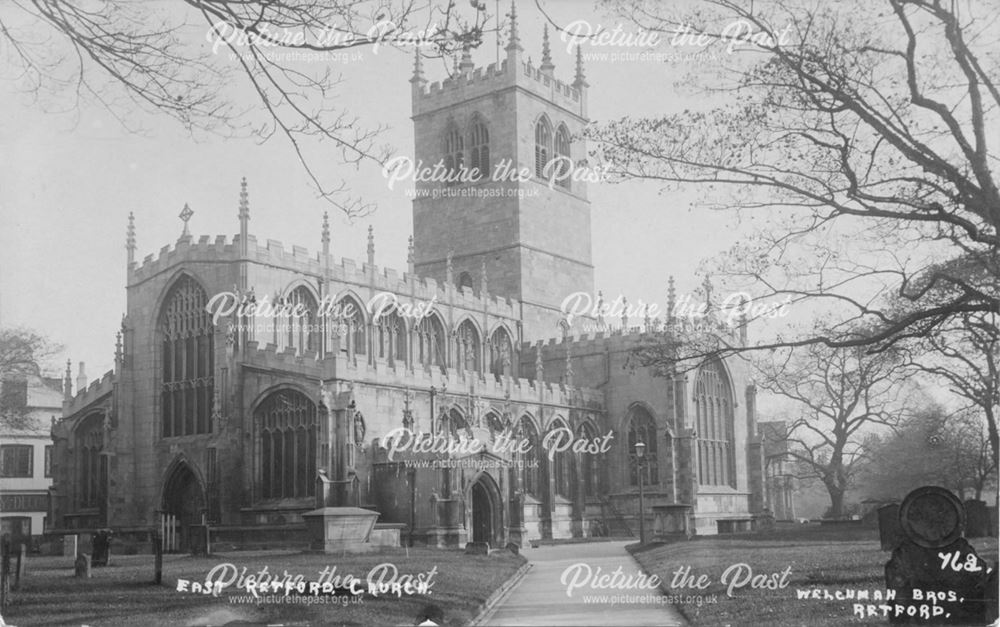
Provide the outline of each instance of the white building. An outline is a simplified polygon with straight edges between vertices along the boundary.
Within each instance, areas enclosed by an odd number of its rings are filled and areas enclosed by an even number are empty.
[[[15,428],[6,420],[0,423],[0,534],[9,534],[16,543],[19,538],[39,537],[43,533],[48,505],[48,490],[52,482],[52,443],[50,431],[53,417],[61,416],[63,396],[61,379],[42,377],[12,377],[1,381],[0,394],[5,410],[11,410],[25,417]]]

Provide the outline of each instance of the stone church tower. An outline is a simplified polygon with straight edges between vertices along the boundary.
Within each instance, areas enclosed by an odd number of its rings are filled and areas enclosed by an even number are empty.
[[[416,167],[430,167],[440,162],[458,177],[465,171],[480,174],[476,182],[417,181],[413,205],[415,268],[419,275],[479,291],[485,276],[489,293],[521,301],[524,341],[531,341],[560,335],[561,303],[572,292],[593,293],[590,210],[586,186],[572,171],[586,161],[586,147],[580,136],[587,121],[587,85],[579,52],[572,84],[557,80],[546,29],[540,66],[524,63],[514,9],[504,65],[475,68],[468,49],[448,80],[427,84],[419,51],[411,81]]]

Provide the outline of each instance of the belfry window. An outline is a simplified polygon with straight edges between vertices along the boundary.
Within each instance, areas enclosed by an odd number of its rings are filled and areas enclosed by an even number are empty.
[[[552,131],[550,123],[546,117],[542,117],[536,124],[535,129],[535,176],[539,178],[544,178],[546,173],[545,170],[551,158],[552,152],[551,144],[552,142]]]
[[[717,361],[705,365],[701,370],[696,381],[695,388],[696,419],[698,443],[698,475],[700,484],[708,485],[736,487],[734,467],[733,397],[729,380],[721,363]]]
[[[555,135],[554,148],[555,157],[556,161],[554,174],[556,183],[564,188],[569,189],[570,185],[570,177],[572,170],[572,164],[570,152],[570,135],[565,125],[560,125]]]
[[[451,125],[445,133],[444,142],[444,163],[446,171],[450,179],[449,183],[453,184],[458,182],[458,178],[461,174],[464,166],[464,144],[461,132],[456,126]]]
[[[485,123],[481,119],[476,119],[472,125],[470,137],[470,167],[472,175],[478,180],[490,177],[490,161],[489,132]]]
[[[318,425],[316,405],[302,393],[294,390],[280,390],[269,395],[254,412],[254,417],[260,431],[259,480],[261,498],[267,499],[293,498],[314,496],[315,491],[317,425]]]
[[[204,289],[190,276],[182,275],[171,288],[161,310],[159,328],[162,341],[161,405],[162,433],[164,437],[211,433],[212,428],[211,417],[214,399],[214,331],[210,315],[205,307],[207,299]]]

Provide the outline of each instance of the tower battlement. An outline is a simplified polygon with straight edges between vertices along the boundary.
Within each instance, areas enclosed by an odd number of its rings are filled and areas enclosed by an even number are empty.
[[[500,90],[518,87],[526,90],[581,117],[586,119],[585,98],[585,87],[577,86],[549,75],[528,61],[504,59],[498,64],[494,63],[465,72],[458,72],[442,81],[418,81],[414,83],[412,111],[414,118],[444,108],[450,108],[459,103],[491,95]]]

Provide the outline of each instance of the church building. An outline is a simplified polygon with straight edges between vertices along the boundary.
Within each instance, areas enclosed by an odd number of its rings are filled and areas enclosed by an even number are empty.
[[[597,535],[638,535],[642,483],[646,533],[723,533],[747,529],[765,509],[763,459],[755,412],[755,392],[742,363],[717,361],[672,378],[625,366],[633,348],[654,336],[669,342],[674,320],[647,318],[638,326],[591,318],[566,319],[560,304],[571,293],[595,294],[587,184],[559,174],[588,158],[581,133],[588,120],[588,85],[579,51],[571,82],[557,78],[546,34],[539,66],[525,57],[514,18],[502,62],[476,68],[467,50],[448,79],[429,83],[418,53],[410,85],[416,162],[481,173],[477,180],[416,182],[412,236],[406,270],[378,267],[370,228],[366,260],[334,259],[327,220],[317,226],[318,254],[249,233],[252,206],[246,180],[239,191],[237,236],[195,237],[189,233],[187,208],[180,239],[138,262],[135,220],[128,217],[126,309],[115,349],[115,370],[72,393],[72,373],[65,373],[63,417],[52,427],[54,482],[49,494],[48,533],[86,533],[109,526],[124,537],[172,524],[179,551],[192,541],[194,528],[208,524],[216,540],[256,546],[302,541],[303,514],[323,506],[362,507],[379,513],[378,525],[398,528],[403,542],[451,548],[475,541],[494,545]],[[411,442],[483,442],[482,449],[401,446]],[[528,179],[493,175],[508,167],[533,173]],[[262,316],[267,304],[295,315]],[[527,447],[494,446],[510,441],[530,443]],[[721,327],[736,342],[740,333]],[[377,303],[399,304],[385,312]]]

